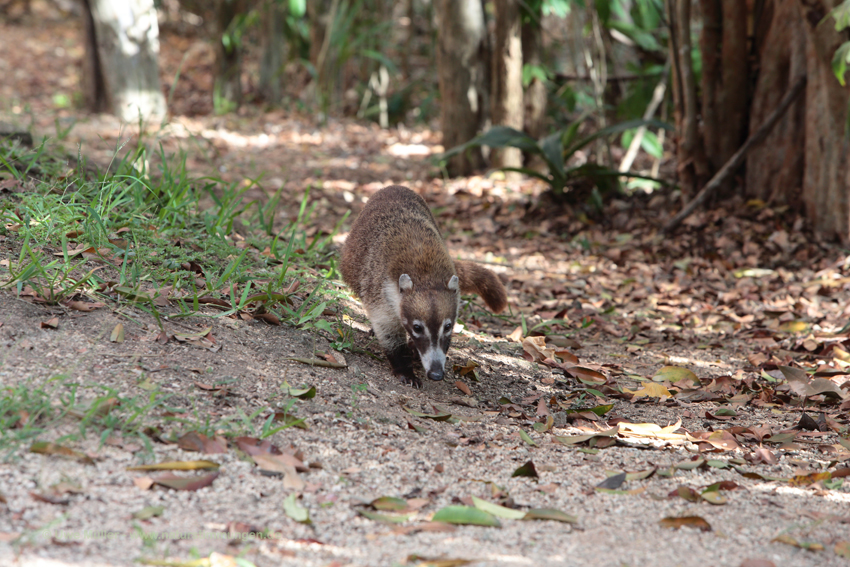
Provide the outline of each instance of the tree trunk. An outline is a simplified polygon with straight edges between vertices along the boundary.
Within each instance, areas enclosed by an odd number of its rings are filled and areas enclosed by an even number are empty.
[[[466,142],[477,135],[486,115],[489,80],[487,30],[482,0],[437,0],[435,4],[438,30],[437,63],[441,101],[441,126],[444,146],[447,150]],[[448,162],[449,175],[467,175],[484,165],[480,149],[476,148],[464,154],[456,156]]]
[[[683,196],[693,195],[701,185],[707,181],[710,176],[702,139],[699,135],[698,122],[699,106],[692,63],[690,29],[690,0],[667,0],[667,8],[670,25],[670,48],[674,109],[677,135],[675,140],[678,165],[678,174]]]
[[[850,38],[847,32],[836,32],[832,21],[819,25],[830,10],[839,4],[841,0],[798,0],[804,29],[806,34],[805,49],[808,78],[804,124],[805,130],[805,166],[802,182],[802,195],[807,217],[815,228],[826,236],[837,237],[845,243],[850,242],[850,168],[848,162],[850,147],[845,132],[847,121],[849,87],[841,87],[831,69],[832,58],[837,48]]]
[[[767,1],[764,12],[756,23],[756,59],[759,63],[760,70],[755,84],[748,125],[753,132],[776,107],[784,94],[798,78],[806,73],[805,32],[796,0]],[[751,150],[746,161],[745,191],[746,197],[797,207],[802,205],[800,191],[804,166],[804,153],[801,149],[806,107],[805,97],[801,97],[781,119],[763,143]]]
[[[748,90],[749,71],[747,56],[747,3],[739,0],[700,0],[703,17],[703,30],[700,42],[703,63],[702,72],[702,118],[705,153],[712,174],[721,168],[743,143],[747,134]],[[779,93],[780,98],[784,91]]]
[[[225,112],[234,110],[240,106],[242,101],[241,68],[241,50],[233,36],[225,37],[230,31],[231,23],[240,13],[243,8],[241,0],[216,0],[216,29],[214,38],[216,42],[216,74],[214,88],[214,106],[217,112]]]
[[[520,13],[518,0],[495,0],[495,35],[492,59],[493,64],[492,113],[493,124],[507,126],[522,130],[523,126],[523,102],[522,71],[523,63]],[[518,148],[505,148],[494,153],[493,164],[498,167],[521,167],[523,158]]]
[[[545,126],[547,95],[546,85],[544,81],[535,76],[525,89],[524,98],[524,131],[534,138],[539,140],[545,133]],[[523,62],[523,66],[542,67],[541,46],[541,36],[542,4],[539,4],[534,12],[524,16],[521,31],[521,42]]]
[[[850,144],[845,134],[850,87],[841,87],[832,70],[831,62],[837,48],[850,38],[849,32],[836,32],[831,18],[821,23],[842,0],[762,0],[751,4],[722,0],[701,0],[705,24],[701,43],[703,58],[702,138],[712,165],[716,167],[740,144],[742,123],[753,133],[779,105],[779,101],[803,75],[808,76],[804,96],[792,105],[761,144],[753,147],[747,156],[744,189],[746,196],[789,206],[804,213],[811,226],[825,237],[850,242]],[[678,118],[688,107],[683,73],[676,80],[678,138],[686,139],[692,123]],[[680,10],[689,0],[668,0],[668,10],[678,32],[670,35],[674,46],[684,32]],[[751,50],[744,39],[745,21],[753,22],[754,44]],[[679,153],[680,171],[687,171],[696,161],[688,161],[689,154]],[[751,102],[745,104],[748,76],[755,76]],[[677,63],[686,48],[679,42]],[[753,67],[742,64],[749,59]]]
[[[328,22],[332,0],[308,0],[306,4],[308,18],[310,25],[310,63],[318,70],[320,56],[325,40],[325,33],[328,26]]]
[[[286,42],[284,35],[284,19],[285,15],[283,7],[275,0],[266,0],[262,9],[262,50],[260,63],[259,90],[268,104],[277,105],[281,102],[282,92],[282,72],[284,63]]]
[[[85,99],[90,110],[97,112],[109,109],[123,121],[132,122],[140,120],[160,120],[166,116],[166,102],[160,86],[158,63],[159,42],[158,37],[158,27],[153,0],[84,0],[87,14],[86,20],[87,50],[84,66]]]

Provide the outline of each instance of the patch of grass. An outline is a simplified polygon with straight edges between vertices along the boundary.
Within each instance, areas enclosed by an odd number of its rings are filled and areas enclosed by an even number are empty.
[[[170,158],[159,148],[157,172],[148,172],[150,157],[143,146],[114,161],[109,172],[100,173],[83,166],[68,169],[58,157],[52,156],[45,141],[33,150],[0,141],[0,179],[14,179],[27,189],[17,198],[0,200],[0,214],[6,234],[19,243],[19,255],[7,260],[6,277],[0,267],[0,286],[21,291],[28,286],[49,303],[57,303],[77,294],[104,300],[147,303],[150,294],[134,293],[111,297],[102,295],[103,288],[116,284],[136,291],[169,288],[174,306],[181,316],[211,316],[198,308],[198,299],[205,296],[230,300],[231,307],[213,316],[229,316],[238,311],[257,310],[271,312],[283,322],[298,326],[315,327],[334,334],[330,324],[318,323],[330,300],[339,297],[334,287],[325,285],[326,280],[338,277],[329,234],[311,234],[310,225],[315,206],[306,190],[297,219],[275,232],[274,213],[279,200],[279,193],[267,204],[245,198],[253,183],[229,184],[214,178],[193,179],[187,172],[185,158]]]
[[[231,415],[212,420],[209,412],[198,406],[199,398],[194,399],[192,408],[185,407],[185,402],[179,402],[176,396],[158,389],[132,396],[122,395],[113,389],[97,384],[84,384],[65,375],[58,375],[40,386],[29,382],[14,386],[0,388],[0,461],[9,461],[37,440],[48,440],[60,444],[73,443],[95,434],[102,446],[111,435],[120,437],[124,443],[138,443],[143,447],[142,458],[153,455],[152,442],[155,438],[164,438],[174,442],[185,432],[195,431],[210,437],[220,435],[230,438],[247,435],[264,438],[303,422],[294,415],[297,399],[289,397],[271,407],[263,406],[248,414],[237,407]],[[276,421],[276,413],[283,413],[287,419]]]
[[[166,319],[236,317],[245,314],[326,334],[339,348],[351,343],[341,312],[331,308],[346,295],[333,281],[339,278],[331,239],[346,218],[341,219],[332,233],[317,233],[312,223],[316,206],[307,187],[296,218],[284,226],[275,226],[276,209],[280,202],[280,191],[267,203],[248,199],[248,191],[257,181],[226,183],[220,178],[192,178],[183,157],[168,156],[161,147],[152,149],[140,143],[102,170],[87,165],[80,155],[75,161],[44,140],[35,149],[0,139],[0,181],[14,186],[14,192],[0,195],[0,229],[15,253],[0,256],[0,287],[41,303],[66,305],[71,301],[106,303],[111,309],[127,314],[130,307],[153,317],[162,329]],[[51,431],[57,420],[79,419],[74,435],[80,437],[95,429],[103,440],[115,431],[149,442],[152,416],[163,412],[168,396],[157,392],[129,399],[101,387],[76,384],[62,377],[43,387],[10,387],[0,391],[0,450],[7,454]],[[196,408],[188,411],[191,417],[169,417],[159,421],[208,433],[269,435],[280,428],[270,422],[261,411],[235,415],[213,424]],[[186,408],[168,411],[187,416]],[[83,407],[80,393],[91,405]]]
[[[155,413],[181,411],[167,403],[171,396],[158,391],[132,397],[126,397],[111,389],[100,385],[82,384],[66,375],[58,375],[40,386],[29,382],[0,389],[0,454],[3,460],[9,460],[16,453],[40,438],[51,437],[51,441],[59,444],[84,438],[91,433],[98,434],[101,444],[111,435],[119,433],[124,440],[140,441],[147,451],[151,452],[149,429]]]

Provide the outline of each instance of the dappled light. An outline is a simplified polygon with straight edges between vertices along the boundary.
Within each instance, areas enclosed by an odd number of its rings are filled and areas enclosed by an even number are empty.
[[[0,355],[0,565],[50,566],[149,564],[335,567],[385,565],[417,567],[584,565],[839,567],[850,557],[850,265],[845,141],[850,46],[835,28],[850,25],[850,1],[743,3],[716,13],[709,2],[620,1],[338,0],[257,2],[0,0]],[[124,88],[116,87],[129,69],[96,64],[102,55],[155,63]],[[105,39],[99,5],[119,9],[120,45]],[[116,95],[136,110],[114,108]]]

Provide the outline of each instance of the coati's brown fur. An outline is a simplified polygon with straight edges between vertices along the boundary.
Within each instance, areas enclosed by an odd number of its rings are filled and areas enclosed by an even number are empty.
[[[340,267],[344,280],[364,304],[374,332],[385,350],[394,373],[406,383],[421,387],[421,381],[414,375],[412,345],[418,352],[427,376],[434,380],[443,379],[445,359],[459,306],[461,292],[479,294],[493,312],[501,312],[507,305],[506,290],[497,276],[490,270],[471,262],[452,260],[435,221],[424,199],[410,189],[400,186],[388,186],[372,196],[353,225],[342,251]]]

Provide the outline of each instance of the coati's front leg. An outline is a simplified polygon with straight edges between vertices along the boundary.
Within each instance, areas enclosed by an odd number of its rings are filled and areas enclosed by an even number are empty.
[[[409,384],[418,388],[422,388],[422,382],[413,372],[413,362],[414,358],[412,350],[408,344],[407,333],[393,310],[387,308],[388,304],[385,302],[377,305],[367,305],[367,313],[372,324],[372,329],[384,350],[392,368],[393,374],[401,379],[403,383]]]
[[[407,343],[402,344],[386,350],[386,355],[392,367],[393,374],[399,377],[405,383],[418,388],[422,388],[422,381],[414,374],[413,367],[413,362],[414,358],[413,353]]]

